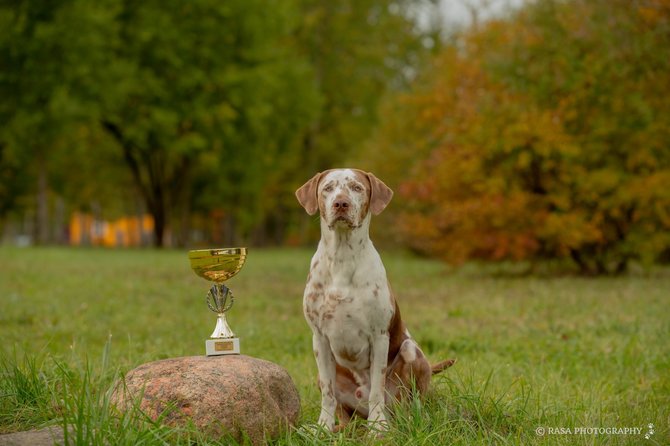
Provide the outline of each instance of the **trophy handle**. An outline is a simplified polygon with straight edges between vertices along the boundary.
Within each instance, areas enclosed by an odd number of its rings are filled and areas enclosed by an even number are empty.
[[[230,289],[224,284],[215,284],[210,289],[207,295],[206,300],[208,306],[210,310],[218,314],[228,311],[234,305],[234,296]]]

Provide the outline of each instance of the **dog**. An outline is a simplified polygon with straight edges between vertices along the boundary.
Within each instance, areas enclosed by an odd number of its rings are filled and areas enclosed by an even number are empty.
[[[403,324],[397,302],[388,282],[384,265],[369,236],[370,217],[380,214],[389,203],[393,195],[392,190],[372,174],[356,169],[332,169],[317,174],[296,191],[296,198],[310,216],[320,212],[321,238],[312,260],[303,298],[304,315],[313,333],[313,349],[318,368],[318,382],[322,399],[318,424],[331,431],[340,430],[357,414],[379,429],[387,429],[386,404],[410,396],[413,389],[424,394],[429,386],[431,376],[451,366],[455,360],[447,360],[431,366],[417,343]],[[335,426],[336,414],[340,425]]]

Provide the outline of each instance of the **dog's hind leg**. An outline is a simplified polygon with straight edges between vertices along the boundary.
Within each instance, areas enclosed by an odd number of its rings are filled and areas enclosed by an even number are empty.
[[[419,395],[427,392],[430,384],[430,380],[432,373],[431,366],[422,351],[413,339],[406,339],[401,345],[396,357],[395,357],[387,374],[387,396],[395,400],[399,401],[411,396],[415,390]]]
[[[345,429],[351,420],[351,419],[355,411],[346,407],[341,404],[338,404],[336,411],[337,416],[338,420],[338,424],[333,430],[333,432],[339,432]]]

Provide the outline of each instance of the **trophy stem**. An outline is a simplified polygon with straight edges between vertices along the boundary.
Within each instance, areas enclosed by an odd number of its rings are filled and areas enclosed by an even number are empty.
[[[225,313],[221,312],[223,313],[218,313],[217,322],[215,328],[210,337],[214,339],[223,338],[234,338],[235,335],[229,326],[226,319]]]

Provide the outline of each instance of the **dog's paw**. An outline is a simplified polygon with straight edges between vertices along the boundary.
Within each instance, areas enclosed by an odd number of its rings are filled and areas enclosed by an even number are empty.
[[[333,416],[329,414],[322,411],[317,424],[326,430],[332,432],[335,426],[335,420]]]
[[[368,419],[367,423],[368,429],[368,435],[374,437],[379,438],[383,437],[385,433],[389,430],[389,424],[386,417],[384,411],[373,411]]]
[[[366,436],[376,439],[381,439],[385,437],[389,430],[389,423],[385,420],[383,421],[367,421],[367,431]]]

